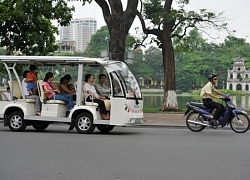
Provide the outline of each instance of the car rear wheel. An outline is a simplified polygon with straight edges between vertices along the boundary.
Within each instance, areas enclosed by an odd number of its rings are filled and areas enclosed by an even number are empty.
[[[112,129],[116,126],[112,125],[96,125],[97,129],[102,132],[105,133],[110,132],[112,130],[114,130]]]
[[[35,127],[33,128],[39,131],[45,130],[49,125],[49,122],[36,121],[32,126]]]

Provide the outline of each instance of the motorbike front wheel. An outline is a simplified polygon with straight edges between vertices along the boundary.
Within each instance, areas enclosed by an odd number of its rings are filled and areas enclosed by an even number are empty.
[[[246,132],[249,128],[250,121],[248,116],[245,114],[241,113],[237,113],[237,115],[231,119],[230,124],[231,129],[235,132],[238,133],[242,133]]]
[[[187,121],[189,120],[198,122],[203,123],[204,123],[204,118],[198,113],[193,111],[189,113],[186,118],[186,124],[189,129],[194,132],[199,132],[203,130],[206,126],[195,124]]]

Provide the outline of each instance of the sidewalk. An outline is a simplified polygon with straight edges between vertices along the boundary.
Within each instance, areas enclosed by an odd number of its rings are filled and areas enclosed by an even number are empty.
[[[161,125],[166,126],[170,126],[177,127],[175,126],[181,127],[186,126],[186,123],[185,118],[187,117],[183,117],[184,115],[184,113],[144,113],[144,122],[141,124],[146,125],[153,125],[157,126]]]

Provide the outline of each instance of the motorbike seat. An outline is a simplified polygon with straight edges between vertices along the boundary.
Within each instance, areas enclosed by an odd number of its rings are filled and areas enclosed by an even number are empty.
[[[201,108],[206,109],[209,107],[203,105],[203,103],[195,102],[190,102],[191,105]]]

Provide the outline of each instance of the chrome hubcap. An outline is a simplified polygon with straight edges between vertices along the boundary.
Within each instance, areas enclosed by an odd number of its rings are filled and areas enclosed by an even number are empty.
[[[13,128],[20,128],[22,124],[22,118],[20,116],[16,115],[12,117],[10,121],[10,123]]]
[[[82,130],[86,130],[90,127],[91,123],[90,119],[86,117],[81,117],[78,122],[78,127]]]

